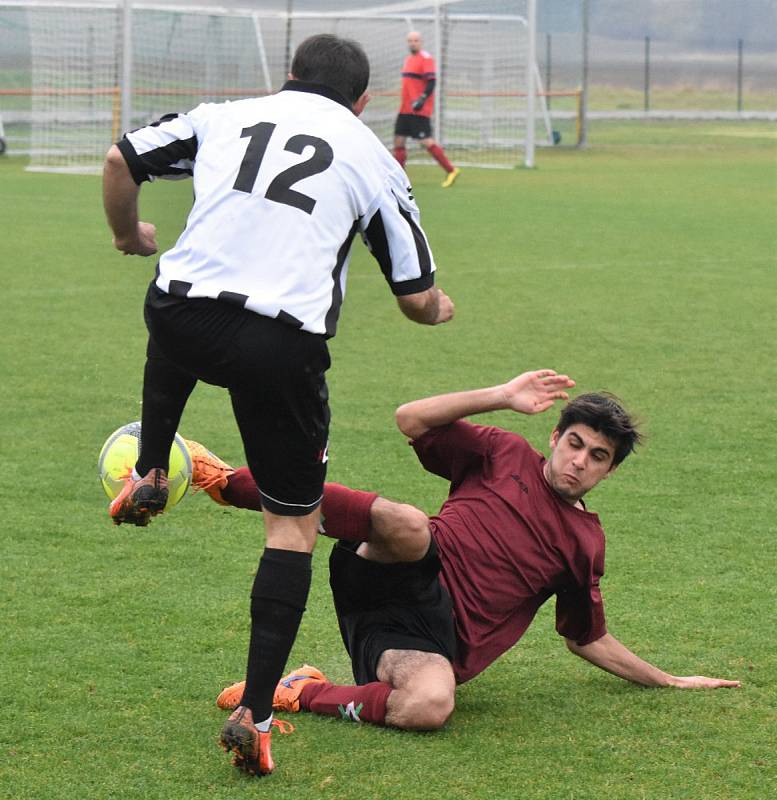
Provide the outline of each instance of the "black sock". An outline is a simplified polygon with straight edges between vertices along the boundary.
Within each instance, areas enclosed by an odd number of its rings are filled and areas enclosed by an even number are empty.
[[[282,675],[304,611],[311,580],[311,554],[270,548],[266,548],[260,561],[251,596],[251,631],[245,689],[240,704],[251,709],[255,722],[264,721],[272,712],[272,701],[275,688]]]
[[[153,468],[169,469],[169,455],[180,420],[188,398],[196,383],[196,378],[181,370],[166,358],[155,352],[155,348],[150,344],[144,372],[143,401],[140,449],[139,457],[135,467],[138,474],[143,477]]]

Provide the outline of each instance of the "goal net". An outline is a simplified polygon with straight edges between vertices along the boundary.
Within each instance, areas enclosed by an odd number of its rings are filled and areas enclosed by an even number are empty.
[[[394,121],[399,108],[401,66],[407,53],[406,36],[412,29],[421,32],[424,47],[436,58],[438,75],[435,93],[434,134],[456,164],[509,167],[533,161],[533,145],[553,144],[552,126],[532,55],[533,0],[456,0],[388,2],[380,6],[360,0],[305,0],[253,3],[244,0],[223,0],[214,7],[191,0],[15,0],[0,0],[0,6],[26,9],[31,55],[31,169],[98,172],[107,148],[126,130],[146,124],[171,111],[185,111],[204,101],[221,101],[277,91],[285,81],[294,47],[311,34],[329,32],[357,39],[371,59],[370,101],[362,118],[389,148],[392,144]],[[417,148],[408,155],[421,158]]]
[[[119,77],[117,59],[118,16],[115,8],[47,6],[33,6],[28,9],[28,16],[32,57],[31,90],[30,169],[79,172],[97,170],[111,140],[112,124],[118,109],[117,81]]]

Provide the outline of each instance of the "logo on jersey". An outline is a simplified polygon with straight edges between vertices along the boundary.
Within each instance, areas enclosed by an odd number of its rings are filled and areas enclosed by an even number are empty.
[[[521,479],[519,475],[511,474],[511,478],[517,483],[520,488],[525,494],[530,493],[527,484]]]
[[[359,722],[361,721],[359,715],[363,707],[363,703],[359,703],[357,707],[353,700],[344,707],[342,704],[337,706],[343,720]]]

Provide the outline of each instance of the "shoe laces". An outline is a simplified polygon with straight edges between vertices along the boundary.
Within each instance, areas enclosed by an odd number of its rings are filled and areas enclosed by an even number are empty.
[[[270,726],[278,729],[279,734],[287,735],[293,733],[295,730],[295,726],[291,723],[285,720],[278,719],[274,718]]]
[[[226,481],[229,476],[234,473],[234,469],[225,463],[214,463],[209,452],[205,451],[204,453],[192,452],[192,461],[193,467],[192,484],[194,493],[201,490],[207,491],[215,487],[221,489],[221,483]]]
[[[206,491],[221,483],[224,479],[228,477],[229,470],[210,464],[200,462],[198,466],[197,480],[192,482],[193,492],[204,490]],[[218,488],[223,488],[219,485]]]

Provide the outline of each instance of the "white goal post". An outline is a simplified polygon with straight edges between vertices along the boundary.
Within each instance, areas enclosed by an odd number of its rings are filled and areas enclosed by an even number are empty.
[[[534,145],[554,144],[553,130],[536,63],[536,0],[418,0],[383,4],[341,0],[257,2],[222,0],[222,6],[187,0],[0,0],[0,18],[4,7],[26,10],[31,51],[30,102],[31,142],[30,169],[52,171],[99,171],[106,149],[126,130],[146,124],[171,111],[186,111],[204,101],[220,101],[277,91],[285,81],[293,48],[310,34],[328,32],[357,39],[371,59],[370,102],[362,118],[390,148],[394,123],[399,106],[400,73],[406,50],[405,38],[410,29],[422,32],[424,47],[436,57],[438,74],[435,96],[434,134],[456,164],[495,167],[534,166]],[[414,149],[409,155],[419,161],[423,154]]]

